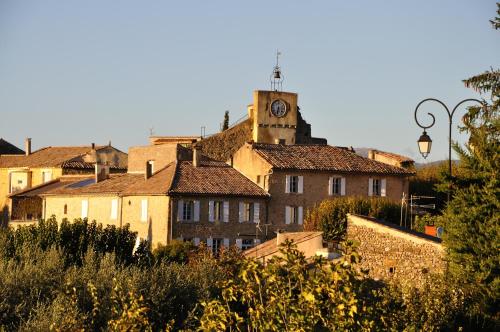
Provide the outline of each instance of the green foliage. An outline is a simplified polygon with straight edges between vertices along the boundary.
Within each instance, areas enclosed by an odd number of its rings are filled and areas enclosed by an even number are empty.
[[[165,245],[159,245],[153,252],[156,261],[162,262],[173,263],[187,263],[189,255],[195,250],[195,246],[190,242],[185,242],[177,240],[173,240],[171,244]]]
[[[436,215],[426,214],[424,215],[415,217],[413,225],[413,229],[419,232],[424,232],[425,230],[425,226],[428,225],[433,225],[437,227],[444,227],[446,222],[444,218],[440,215]]]
[[[371,307],[358,298],[356,291],[362,288],[363,276],[358,272],[356,265],[359,261],[359,256],[347,246],[344,255],[340,261],[333,263],[318,257],[309,262],[291,242],[285,242],[280,249],[281,255],[273,257],[266,265],[252,259],[243,260],[238,274],[234,278],[221,281],[222,297],[202,303],[204,311],[200,319],[200,330],[216,331],[225,330],[248,331],[364,331],[370,331],[374,324],[371,314]]]
[[[498,253],[500,246],[500,179],[499,175],[500,165],[500,70],[491,70],[464,81],[467,86],[483,93],[490,93],[491,97],[483,106],[471,107],[463,119],[463,126],[461,130],[470,136],[466,147],[455,145],[455,149],[459,156],[464,170],[464,176],[455,180],[455,190],[453,199],[448,206],[444,214],[446,221],[444,238],[448,253],[449,267],[452,277],[457,279],[463,286],[466,291],[471,293],[474,300],[469,305],[470,316],[488,321],[493,320],[500,324],[500,257]]]
[[[344,239],[347,227],[347,213],[363,215],[395,223],[399,223],[400,217],[400,205],[384,198],[370,198],[370,199],[358,197],[340,197],[323,201],[319,205],[312,209],[307,211],[304,225],[304,229],[309,231],[322,230],[324,239],[328,241],[340,241]]]
[[[228,129],[229,127],[229,111],[225,111],[224,116],[223,124],[222,129],[222,131],[224,131]]]

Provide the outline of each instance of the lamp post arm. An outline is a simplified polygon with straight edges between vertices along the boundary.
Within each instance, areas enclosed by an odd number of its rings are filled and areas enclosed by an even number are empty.
[[[423,100],[417,105],[415,109],[414,116],[416,122],[418,126],[425,130],[432,127],[435,123],[435,117],[432,113],[428,112],[427,114],[432,118],[432,122],[430,125],[426,126],[421,124],[418,120],[417,114],[420,106],[424,103],[430,101],[436,102],[443,106],[447,113],[449,118],[451,119],[451,115],[449,110],[447,106],[441,101],[437,99],[433,98],[428,98]]]

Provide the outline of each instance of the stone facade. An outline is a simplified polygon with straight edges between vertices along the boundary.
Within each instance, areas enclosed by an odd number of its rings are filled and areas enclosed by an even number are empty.
[[[408,281],[416,285],[421,284],[430,273],[442,273],[446,267],[444,259],[444,249],[441,243],[440,239],[423,234],[407,230],[391,224],[378,221],[370,218],[353,215],[348,216],[347,238],[358,244],[357,250],[362,258],[361,267],[369,271],[369,276],[375,279],[398,282]]]

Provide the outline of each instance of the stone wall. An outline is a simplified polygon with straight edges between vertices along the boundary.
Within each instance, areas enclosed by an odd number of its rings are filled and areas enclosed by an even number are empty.
[[[361,267],[369,271],[369,276],[375,279],[399,282],[409,281],[418,287],[429,273],[441,273],[445,270],[444,250],[440,239],[434,237],[404,229],[398,226],[368,218],[354,215],[348,215],[347,238],[359,244],[357,250],[362,258]]]

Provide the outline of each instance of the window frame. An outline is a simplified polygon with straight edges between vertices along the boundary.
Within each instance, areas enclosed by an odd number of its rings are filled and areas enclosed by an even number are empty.
[[[194,200],[184,200],[182,206],[182,221],[194,221]],[[188,212],[189,210],[189,214],[188,216]]]

